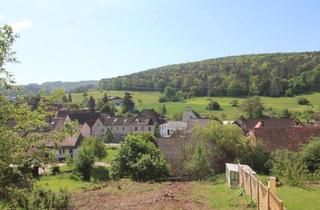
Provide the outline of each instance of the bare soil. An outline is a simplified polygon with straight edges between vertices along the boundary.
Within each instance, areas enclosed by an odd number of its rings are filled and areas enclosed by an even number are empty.
[[[197,201],[187,200],[182,194],[186,193],[191,186],[191,182],[169,182],[171,183],[162,184],[151,188],[142,184],[137,188],[132,189],[130,185],[126,186],[126,183],[108,183],[104,186],[98,189],[94,189],[87,191],[83,191],[80,193],[73,195],[71,201],[72,205],[71,209],[88,210],[117,209],[135,209],[144,210],[167,209],[210,209],[204,204]]]

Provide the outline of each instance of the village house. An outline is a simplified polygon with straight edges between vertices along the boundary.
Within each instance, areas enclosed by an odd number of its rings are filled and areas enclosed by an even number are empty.
[[[149,132],[154,133],[157,125],[160,125],[165,122],[157,112],[152,109],[143,109],[137,116],[133,117],[116,116],[112,116],[105,114],[101,114],[94,123],[92,127],[92,135],[99,137],[102,137],[106,132],[108,128],[111,131],[115,138],[115,142],[119,142],[119,141],[124,139],[124,137],[130,133],[145,132]]]
[[[71,121],[75,121],[79,123],[79,129],[80,133],[84,136],[92,135],[92,127],[93,125],[100,116],[102,114],[99,112],[93,112],[90,110],[80,110],[76,111],[59,111],[56,117],[52,120],[51,124],[52,130],[57,130],[57,131],[62,129],[66,122]]]
[[[267,150],[272,151],[279,149],[287,149],[293,151],[297,151],[301,145],[307,143],[311,137],[315,137],[320,136],[320,128],[314,124],[307,123],[307,124],[302,123],[299,119],[295,118],[268,118],[250,119],[246,119],[242,117],[233,123],[242,128],[246,136],[249,140],[254,141],[261,140],[265,146]]]
[[[108,101],[112,102],[114,105],[118,106],[122,106],[123,104],[123,98],[122,98],[118,96],[109,96],[108,99]]]
[[[240,127],[244,131],[245,135],[246,135],[255,128],[284,128],[301,127],[305,127],[304,125],[299,119],[295,118],[289,118],[291,117],[285,118],[258,118],[254,119],[252,118],[246,119],[243,117],[238,118],[234,123],[232,123]]]
[[[73,159],[76,155],[83,138],[85,138],[80,134],[75,137],[73,136],[69,136],[64,139],[60,142],[59,148],[55,150],[55,156],[57,160],[63,160],[68,156],[72,157]],[[46,145],[47,148],[54,149],[55,147],[56,146],[52,143],[54,142],[48,142]]]
[[[178,133],[180,137],[186,136],[191,133],[191,131],[194,127],[198,125],[203,126],[207,125],[209,123],[209,119],[207,118],[201,118],[201,117],[197,112],[193,111],[186,111],[183,113],[182,120],[180,121],[170,121],[166,123],[160,125],[159,130],[160,128],[160,136],[163,138],[168,138]]]

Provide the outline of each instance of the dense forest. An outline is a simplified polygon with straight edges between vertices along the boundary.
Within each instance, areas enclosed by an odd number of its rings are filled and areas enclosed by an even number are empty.
[[[301,53],[283,53],[261,54],[235,56],[205,60],[202,61],[171,65],[161,67],[124,76],[108,79],[101,79],[98,86],[103,89],[114,90],[132,90],[162,91],[169,85],[187,97],[198,96],[243,96],[250,95],[273,96],[291,96],[297,94],[320,90],[320,52],[305,52]]]

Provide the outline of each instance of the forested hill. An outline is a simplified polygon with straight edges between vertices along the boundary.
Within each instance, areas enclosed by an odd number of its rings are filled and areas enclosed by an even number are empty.
[[[296,94],[320,90],[320,52],[305,52],[301,53],[282,53],[264,54],[233,56],[180,64],[170,65],[144,71],[125,76],[100,80],[99,85],[102,88],[118,90],[162,90],[167,86],[171,86],[189,96],[233,96],[256,95],[279,96],[287,95],[290,96]]]
[[[90,80],[87,81],[69,82],[55,81],[57,82],[47,82],[40,84],[32,83],[34,84],[23,85],[17,86],[21,89],[18,92],[14,89],[8,90],[7,89],[6,94],[10,95],[23,94],[35,94],[39,93],[40,90],[44,90],[45,92],[49,93],[58,88],[62,88],[67,92],[73,91],[71,92],[80,92],[87,91],[91,89],[96,89],[98,86],[98,81]]]

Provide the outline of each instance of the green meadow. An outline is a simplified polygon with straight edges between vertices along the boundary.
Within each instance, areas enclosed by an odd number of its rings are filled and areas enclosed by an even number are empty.
[[[201,97],[188,99],[182,102],[175,102],[159,103],[158,100],[161,94],[160,92],[145,92],[131,91],[132,95],[138,109],[152,108],[158,111],[163,104],[165,104],[167,109],[167,115],[170,119],[176,114],[182,112],[186,109],[192,109],[198,112],[203,115],[210,114],[226,119],[231,120],[235,119],[243,114],[241,110],[237,107],[233,107],[230,103],[233,99],[237,99],[240,105],[246,98],[224,97]],[[287,109],[292,112],[302,112],[308,109],[318,110],[320,107],[320,92],[310,94],[300,95],[310,100],[311,106],[297,104],[297,97],[259,97],[266,108],[269,108],[269,112],[278,112],[284,109]],[[221,110],[214,111],[210,111],[206,109],[207,106],[210,99],[218,102],[221,106]],[[80,93],[76,93],[72,94],[73,103],[80,103],[84,100],[84,96]],[[88,96],[92,95],[96,99],[102,98],[104,94],[104,91],[92,91],[88,92]],[[124,91],[109,91],[106,93],[110,96],[117,96],[124,97]]]

